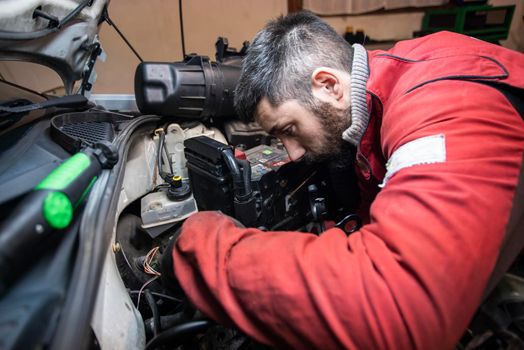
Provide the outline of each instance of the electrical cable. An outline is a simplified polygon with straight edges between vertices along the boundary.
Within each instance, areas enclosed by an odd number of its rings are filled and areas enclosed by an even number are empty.
[[[0,129],[7,129],[21,120],[24,117],[28,115],[28,112],[20,112],[16,113],[4,112],[0,111]],[[0,102],[0,106],[8,105],[15,106],[19,106],[30,105],[33,103],[26,99],[19,99],[5,102]]]
[[[136,308],[139,309],[141,299],[141,295],[145,287],[160,277],[158,276],[154,276],[154,277],[144,283],[139,291]]]
[[[162,164],[162,157],[163,139],[162,137],[163,131],[162,129],[158,129],[154,131],[156,135],[158,135],[157,155],[157,164],[158,172],[161,178],[164,179],[163,175]]]
[[[166,330],[162,332],[155,337],[150,340],[146,345],[145,350],[151,350],[157,348],[159,345],[166,344],[168,341],[171,347],[175,348],[183,342],[187,337],[196,333],[201,332],[206,330],[214,324],[212,321],[206,320],[200,320],[196,321],[193,321],[182,324]]]
[[[15,83],[10,82],[2,78],[0,78],[0,83],[4,83],[11,86],[25,91],[39,96],[47,100],[50,98],[44,94],[41,93],[23,86]]]
[[[156,132],[154,133],[158,133],[159,139],[159,141],[157,151],[157,165],[159,174],[162,179],[167,182],[168,176],[162,169],[163,162],[162,159],[162,150],[164,146],[165,138],[165,134],[163,130],[164,129],[158,129],[154,131]]]
[[[165,183],[157,185],[153,188],[152,192],[156,192],[160,190],[161,189],[169,188],[170,186],[169,184]]]
[[[159,276],[162,274],[159,272],[151,266],[155,256],[159,250],[159,246],[153,248],[147,253],[143,263],[144,272],[148,274]]]
[[[244,184],[244,195],[247,199],[251,197],[252,192],[251,179],[251,163],[247,160],[245,160],[237,159],[237,161],[241,167],[242,171],[242,175]]]
[[[120,248],[120,252],[122,253],[122,257],[123,256],[125,261],[130,269],[130,271],[133,271],[133,268],[128,259],[121,245]]]
[[[54,26],[43,29],[31,32],[20,32],[0,31],[0,40],[30,40],[40,38],[60,30],[78,15],[85,7],[90,6],[92,0],[84,0],[83,2],[79,3],[79,5],[68,14],[60,21],[56,22],[51,22]]]
[[[157,162],[158,172],[161,178],[166,182],[170,183],[171,177],[174,176],[174,172],[173,168],[172,163],[169,158],[169,154],[165,140],[166,135],[165,134],[164,129],[160,128],[155,130],[155,134],[159,136],[159,140],[157,154]],[[165,153],[167,160],[169,166],[170,172],[169,174],[163,171],[163,164],[164,164],[162,155],[162,151]]]
[[[179,19],[181,36],[182,54],[183,54],[182,58],[185,59],[186,56],[185,43],[184,27],[183,22],[182,2],[182,1],[183,0],[179,0]]]
[[[184,300],[174,297],[164,294],[156,292],[151,292],[152,295],[155,296],[169,300],[176,302],[181,302]],[[141,292],[138,290],[132,290],[128,292],[131,294],[138,294]]]
[[[15,113],[22,113],[40,109],[46,109],[54,107],[57,108],[77,108],[84,107],[88,104],[88,100],[85,96],[79,95],[67,95],[35,103],[24,104],[12,106],[8,106],[0,105],[0,112]]]
[[[33,14],[33,18],[38,17],[40,17],[46,19],[50,22],[49,25],[50,26],[55,26],[59,23],[59,19],[55,16],[53,16],[45,12],[38,8],[34,10]]]
[[[305,185],[317,172],[315,169],[303,182],[302,182],[294,189],[288,194],[289,197],[293,197],[297,191]]]
[[[125,43],[139,60],[141,62],[145,62],[136,50],[119,29],[116,24],[112,21],[106,9],[105,12],[105,19],[108,24],[114,28],[118,35],[122,38]]]
[[[160,324],[160,317],[157,305],[155,300],[152,294],[149,289],[145,289],[145,294],[146,300],[152,312],[153,320],[153,332],[154,336],[157,336],[161,329]]]
[[[283,226],[288,224],[293,221],[296,217],[292,216],[289,216],[277,223],[268,230],[273,231],[275,231],[280,230]]]
[[[163,150],[168,161],[168,163],[170,170],[171,174],[175,175],[174,174],[172,163],[169,157],[168,149],[167,148],[167,144],[164,142],[163,146]]]
[[[164,316],[160,316],[160,329],[168,329],[173,327],[190,321],[192,319],[184,311],[180,311],[173,314],[166,315]],[[154,319],[150,318],[143,321],[146,328],[146,332],[149,334],[153,334],[153,320]]]

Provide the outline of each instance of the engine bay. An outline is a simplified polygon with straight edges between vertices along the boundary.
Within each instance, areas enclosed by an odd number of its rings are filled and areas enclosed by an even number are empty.
[[[186,335],[173,335],[167,342],[171,346],[184,344],[189,348],[217,348],[240,349],[261,347],[237,331],[214,325],[188,303],[182,293],[178,294],[162,283],[159,258],[165,253],[168,243],[186,218],[199,210],[218,210],[234,218],[244,225],[265,230],[283,230],[321,233],[329,223],[339,222],[348,212],[347,208],[357,203],[339,203],[333,194],[337,191],[328,177],[338,177],[344,172],[351,177],[352,167],[340,165],[330,168],[339,172],[329,174],[330,167],[290,162],[283,146],[275,139],[262,134],[258,126],[253,125],[252,138],[267,141],[248,149],[243,145],[230,143],[238,137],[234,132],[227,137],[216,127],[206,127],[203,123],[172,123],[161,126],[131,145],[120,200],[124,201],[116,229],[113,251],[118,271],[133,303],[141,314],[147,341],[151,341],[167,329],[195,329]],[[244,135],[243,142],[257,142]],[[354,200],[358,193],[345,197]],[[197,337],[206,328],[205,321],[210,329]],[[338,189],[338,194],[343,192],[349,189]]]
[[[275,139],[264,133],[256,124],[244,125],[241,134],[235,131],[224,133],[218,127],[199,122],[169,123],[142,130],[140,136],[130,145],[118,205],[118,217],[109,262],[116,264],[118,276],[103,275],[108,281],[100,283],[107,289],[108,285],[124,283],[118,287],[110,287],[128,294],[115,297],[119,300],[129,297],[140,314],[147,343],[167,329],[187,329],[181,336],[177,333],[165,341],[172,345],[185,343],[188,348],[244,348],[255,345],[252,341],[237,331],[214,325],[188,303],[182,294],[174,293],[161,282],[159,267],[161,256],[165,253],[167,244],[186,218],[199,210],[218,210],[233,217],[245,225],[265,230],[284,230],[321,233],[326,222],[339,222],[348,212],[348,208],[355,206],[358,193],[351,194],[349,187],[336,189],[330,179],[340,177],[344,172],[348,178],[353,176],[350,163],[332,162],[331,166],[291,163],[282,145]],[[104,317],[99,331],[111,329],[112,325],[121,324],[127,313],[130,324],[135,317],[122,308]],[[336,200],[335,192],[348,195],[346,203]],[[256,145],[247,150],[245,144]],[[204,336],[195,336],[208,329]],[[110,296],[100,290],[99,295]],[[228,140],[243,142],[234,144]],[[104,305],[112,302],[104,301]]]

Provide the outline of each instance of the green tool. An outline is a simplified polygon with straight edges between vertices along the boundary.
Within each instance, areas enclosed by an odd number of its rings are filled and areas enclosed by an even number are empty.
[[[28,194],[21,201],[0,227],[0,294],[31,264],[38,255],[38,251],[43,246],[41,243],[51,234],[67,228],[73,220],[75,210],[84,199],[96,181],[103,168],[110,168],[118,161],[118,154],[112,145],[104,144],[98,144],[91,148],[87,148],[70,157],[48,175]]]

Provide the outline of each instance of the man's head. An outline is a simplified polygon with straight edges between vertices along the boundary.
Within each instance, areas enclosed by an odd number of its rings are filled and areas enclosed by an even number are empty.
[[[263,128],[281,139],[293,161],[304,157],[316,160],[335,154],[340,149],[342,132],[351,124],[350,105],[350,71],[352,60],[352,48],[330,26],[309,12],[299,12],[269,22],[255,37],[244,60],[242,72],[235,94],[235,105],[240,115],[246,119],[255,118]]]

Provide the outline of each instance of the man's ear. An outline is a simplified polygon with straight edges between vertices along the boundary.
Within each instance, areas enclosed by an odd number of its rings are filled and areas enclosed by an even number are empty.
[[[311,76],[312,92],[315,97],[324,102],[328,102],[332,104],[336,107],[342,108],[345,107],[348,92],[343,75],[337,70],[326,67],[319,67],[314,70]]]

